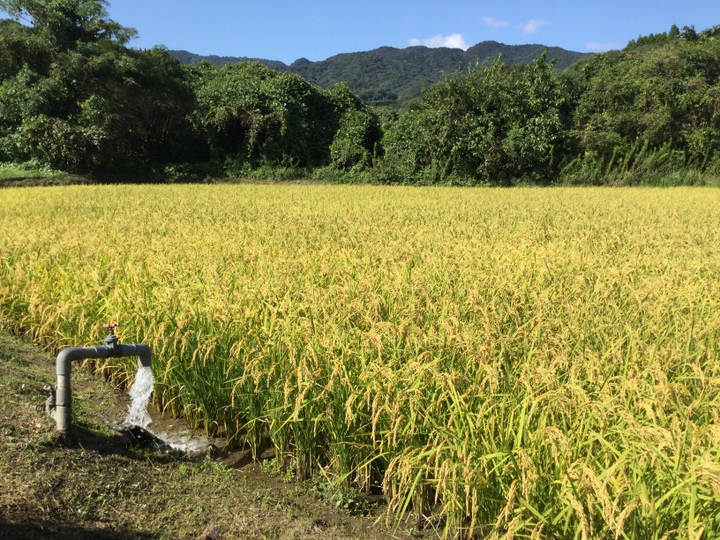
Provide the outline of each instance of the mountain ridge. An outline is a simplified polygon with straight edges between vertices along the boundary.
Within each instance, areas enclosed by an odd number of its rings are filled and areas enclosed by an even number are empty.
[[[340,53],[320,61],[312,61],[301,57],[288,65],[281,61],[256,58],[208,55],[204,56],[181,50],[169,50],[170,54],[185,64],[195,65],[202,61],[207,61],[217,66],[246,61],[255,61],[279,71],[294,73],[319,86],[328,88],[339,82],[346,82],[351,90],[365,102],[378,102],[404,104],[420,96],[423,90],[441,79],[443,74],[462,69],[475,62],[489,63],[499,56],[501,61],[511,65],[529,63],[547,49],[547,60],[556,61],[556,68],[562,70],[589,54],[538,44],[508,45],[495,41],[483,41],[467,49],[431,48],[421,45],[402,48],[385,46],[367,51]]]

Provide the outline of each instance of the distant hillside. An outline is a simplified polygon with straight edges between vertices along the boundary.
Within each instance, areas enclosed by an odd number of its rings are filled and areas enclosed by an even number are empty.
[[[528,63],[539,56],[546,47],[542,45],[507,45],[493,41],[484,41],[466,50],[445,48],[430,48],[418,46],[401,49],[384,47],[365,52],[339,54],[322,61],[314,62],[301,58],[289,65],[279,61],[241,57],[202,56],[184,51],[168,51],[185,64],[194,65],[204,60],[219,66],[244,61],[256,61],[273,69],[295,73],[309,81],[322,87],[328,88],[339,82],[347,82],[352,91],[366,102],[393,102],[404,103],[421,95],[423,89],[440,80],[443,72],[449,73],[475,62],[490,62],[500,55],[503,62],[511,65]],[[562,70],[588,54],[570,51],[556,47],[548,47],[548,60],[557,60],[557,68]]]
[[[268,60],[256,58],[242,57],[231,57],[211,55],[207,56],[198,55],[184,50],[168,50],[170,54],[185,64],[193,66],[198,64],[202,61],[207,61],[219,67],[229,64],[248,61],[253,61],[258,62],[271,68],[280,71],[288,71],[288,65],[280,61]]]

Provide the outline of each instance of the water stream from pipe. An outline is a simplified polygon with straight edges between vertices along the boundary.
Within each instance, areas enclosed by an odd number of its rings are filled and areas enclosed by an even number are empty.
[[[139,366],[135,381],[129,391],[131,402],[128,413],[124,421],[125,424],[131,424],[146,428],[152,421],[150,416],[147,411],[147,403],[153,390],[154,384],[154,378],[150,366]]]
[[[178,425],[181,421],[174,421],[168,422],[160,419],[155,423],[156,428],[149,431],[174,449],[190,455],[204,454],[212,441],[186,426]],[[154,379],[150,366],[139,366],[135,381],[128,392],[131,400],[128,413],[123,424],[136,425],[146,429],[153,421],[148,410],[147,404],[153,390]]]

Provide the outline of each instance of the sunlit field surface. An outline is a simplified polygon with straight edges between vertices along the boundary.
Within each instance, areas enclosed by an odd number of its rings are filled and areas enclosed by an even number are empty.
[[[118,322],[121,342],[146,342],[154,349],[155,403],[211,432],[244,441],[256,449],[264,439],[275,446],[279,462],[302,478],[320,474],[365,493],[381,487],[388,502],[388,519],[409,517],[446,534],[495,538],[718,538],[720,527],[720,189],[464,189],[302,185],[41,187],[0,190],[0,318],[4,326],[52,347],[101,343],[103,322]],[[110,360],[103,371],[121,382],[135,376],[135,361]]]

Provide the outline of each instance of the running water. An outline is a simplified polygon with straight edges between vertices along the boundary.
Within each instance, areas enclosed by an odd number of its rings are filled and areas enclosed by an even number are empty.
[[[152,421],[147,411],[146,406],[148,400],[153,390],[154,380],[150,366],[139,366],[135,381],[129,391],[131,402],[128,413],[124,421],[127,424],[131,424],[146,428]]]
[[[146,406],[153,390],[154,380],[150,367],[139,366],[135,381],[129,391],[131,402],[128,413],[124,421],[125,425],[135,425],[147,429],[152,420]],[[158,431],[150,432],[172,448],[185,453],[193,457],[205,455],[212,441],[188,428],[170,426],[159,418]],[[173,420],[173,424],[178,423]]]
[[[212,441],[200,434],[196,433],[189,429],[176,429],[172,430],[164,430],[154,434],[160,439],[164,441],[172,448],[193,457],[205,454]]]

